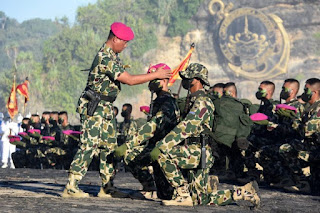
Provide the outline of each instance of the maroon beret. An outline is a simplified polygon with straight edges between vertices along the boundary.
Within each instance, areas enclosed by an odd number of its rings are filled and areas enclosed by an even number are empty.
[[[122,40],[129,41],[133,39],[134,38],[134,34],[131,28],[129,27],[123,23],[119,22],[114,22],[111,26],[111,30],[114,34],[117,37]]]

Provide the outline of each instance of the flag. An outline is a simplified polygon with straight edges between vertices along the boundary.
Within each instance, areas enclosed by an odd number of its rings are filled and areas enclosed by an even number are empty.
[[[12,120],[14,117],[18,112],[18,108],[16,95],[15,78],[14,76],[14,79],[13,84],[10,95],[8,99],[7,104],[6,106],[8,110],[8,114],[9,114]]]
[[[170,79],[169,80],[168,86],[172,86],[173,84],[179,76],[179,71],[183,71],[184,70],[188,67],[192,52],[193,52],[195,45],[196,44],[192,43],[190,49],[187,54],[186,56],[178,66],[172,71],[172,75]]]
[[[17,92],[21,95],[25,97],[25,102],[26,104],[29,99],[28,86],[29,82],[27,77],[26,79],[23,83],[18,85],[16,88]]]

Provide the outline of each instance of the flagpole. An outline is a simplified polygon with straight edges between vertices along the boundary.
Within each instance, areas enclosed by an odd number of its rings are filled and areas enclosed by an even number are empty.
[[[181,91],[182,85],[182,81],[180,81],[180,85],[179,86],[177,95],[179,99],[179,97]],[[195,48],[195,43],[194,42],[190,45],[190,49],[193,48]],[[191,55],[189,59],[188,61],[190,61]]]

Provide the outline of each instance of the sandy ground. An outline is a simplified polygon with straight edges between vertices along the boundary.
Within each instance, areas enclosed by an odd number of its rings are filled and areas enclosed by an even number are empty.
[[[68,199],[60,197],[67,180],[67,171],[61,170],[8,169],[0,169],[0,212],[103,212],[320,212],[320,197],[288,193],[282,191],[260,186],[260,193],[262,205],[259,209],[251,210],[250,203],[245,202],[241,202],[226,206],[207,206],[185,207],[170,207],[162,206],[160,201],[143,200],[128,198],[113,198],[103,199],[96,197],[100,186],[100,180],[98,172],[90,170],[81,182],[80,188],[91,194],[91,197],[86,199]],[[116,175],[115,181],[115,185],[122,190],[132,194],[143,187],[134,179],[130,173],[121,172]],[[230,184],[223,183],[218,186],[222,189],[231,188]]]

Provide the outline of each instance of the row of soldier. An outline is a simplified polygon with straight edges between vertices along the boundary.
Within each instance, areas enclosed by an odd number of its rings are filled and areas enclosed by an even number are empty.
[[[221,125],[225,131],[229,128],[235,128],[238,132],[232,145],[224,143],[223,138],[217,146],[217,153],[220,157],[217,163],[212,169],[222,179],[230,180],[244,183],[253,180],[261,181],[261,179],[268,185],[277,188],[282,188],[287,191],[291,192],[295,192],[319,194],[320,190],[319,185],[319,172],[320,124],[320,80],[316,78],[311,78],[306,81],[303,94],[297,97],[300,85],[299,81],[295,79],[286,79],[283,83],[279,101],[273,99],[275,84],[269,81],[265,81],[261,82],[256,93],[256,98],[261,101],[260,105],[253,105],[245,99],[239,100],[253,120],[252,126],[248,123],[246,132],[236,124],[237,117],[230,120],[231,124],[227,125],[217,122],[216,126]],[[230,101],[230,98],[237,99],[237,90],[235,84],[228,83],[222,88],[220,83],[212,87],[213,101],[216,107],[223,103],[228,102],[233,103],[233,107],[229,105],[223,105],[227,110],[234,111],[237,106],[235,100]],[[225,166],[225,158],[221,158],[221,154],[228,157],[229,163],[228,169],[221,172],[221,164]],[[219,117],[219,107],[214,114]],[[213,133],[219,133],[219,127],[214,130]],[[243,124],[243,117],[239,116]],[[256,115],[263,116],[259,118],[254,116]],[[242,140],[244,135],[246,140]],[[280,103],[284,100],[284,104]]]
[[[21,127],[24,132],[20,132],[15,136],[9,136],[11,144],[16,146],[18,148],[16,152],[12,153],[12,159],[16,168],[34,168],[39,169],[45,168],[64,169],[68,169],[78,146],[80,131],[80,126],[74,126],[69,123],[68,119],[68,115],[66,111],[59,112],[55,111],[52,112],[44,111],[41,117],[37,114],[32,114],[30,118],[26,117],[22,119]]]

